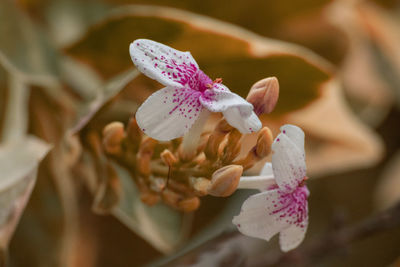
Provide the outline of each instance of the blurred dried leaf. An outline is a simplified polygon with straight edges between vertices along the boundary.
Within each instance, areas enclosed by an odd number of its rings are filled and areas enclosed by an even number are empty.
[[[92,66],[102,77],[109,78],[131,67],[132,63],[129,56],[128,49],[130,42],[137,38],[149,38],[172,46],[181,50],[190,50],[204,72],[213,78],[222,77],[226,85],[233,91],[245,97],[252,83],[268,76],[276,76],[279,80],[282,88],[280,100],[280,104],[276,110],[276,114],[300,108],[317,99],[320,94],[320,85],[331,77],[331,66],[325,61],[307,49],[294,45],[261,37],[236,26],[191,13],[168,8],[151,6],[138,6],[132,5],[117,9],[101,22],[93,27],[80,41],[65,50],[69,55]],[[137,88],[142,87],[143,81],[136,80],[131,87]],[[152,86],[146,95],[158,88]]]
[[[45,156],[50,148],[47,144],[36,138],[32,137],[28,137],[17,143],[8,143],[0,146],[0,172],[2,175],[0,186],[0,201],[1,205],[0,222],[0,247],[4,249],[8,244],[30,195],[36,180],[36,175],[39,163]]]
[[[375,205],[379,210],[383,210],[388,208],[400,201],[400,152],[397,153],[388,163],[384,170],[382,175],[379,180],[376,190],[375,195]]]
[[[56,70],[55,52],[45,37],[17,7],[15,1],[7,0],[0,1],[0,61],[8,71],[22,73],[28,75],[31,79],[38,80],[52,80]]]
[[[375,164],[382,158],[384,152],[384,148],[382,140],[374,131],[362,122],[358,118],[349,107],[344,97],[340,82],[336,78],[323,85],[322,95],[319,99],[302,109],[279,116],[262,115],[262,120],[264,124],[268,125],[276,136],[279,132],[279,127],[287,123],[297,125],[303,129],[306,135],[306,142],[305,142],[307,166],[307,171],[310,177],[318,177],[330,174],[335,174],[360,168],[365,168]],[[255,141],[255,135],[245,136],[248,150]],[[252,173],[258,173],[261,168],[264,160],[249,171]]]
[[[113,214],[123,222],[128,227],[137,234],[150,243],[159,250],[165,253],[171,252],[175,248],[184,241],[188,234],[188,230],[184,225],[184,215],[181,213],[163,204],[157,204],[151,207],[145,204],[141,201],[139,192],[128,172],[114,163],[113,167],[117,170],[118,176],[121,180],[123,191],[122,198],[118,207],[113,210]]]
[[[6,115],[7,105],[8,94],[7,73],[5,69],[0,65],[0,140],[4,139],[3,138],[3,135],[4,123],[6,119]]]
[[[299,126],[305,131],[307,138],[306,142],[307,168],[310,174],[317,176],[329,173],[337,173],[358,168],[364,168],[374,164],[383,156],[383,143],[380,137],[358,119],[352,112],[345,101],[339,82],[337,80],[333,80],[327,84],[320,99],[307,107],[284,117],[280,124],[285,123],[291,123]]]
[[[102,89],[98,91],[96,98],[83,106],[77,119],[74,127],[70,130],[70,134],[74,134],[77,133],[87,126],[88,123],[92,121],[98,112],[109,104],[111,100],[125,88],[127,84],[137,77],[139,74],[138,70],[130,69],[115,77],[105,84]],[[136,108],[133,104],[132,106],[132,111]],[[103,127],[98,127],[101,129]]]
[[[58,46],[64,46],[75,40],[86,28],[90,24],[104,16],[107,6],[103,1],[93,0],[87,0],[83,1],[77,0],[16,0],[21,8],[30,16],[32,20],[39,22],[47,31]]]
[[[341,32],[326,24],[324,20],[323,15],[325,8],[333,0],[304,0],[295,2],[290,0],[270,1],[249,0],[247,1],[222,1],[204,0],[200,2],[196,1],[162,0],[106,0],[113,4],[140,4],[165,6],[177,8],[208,16],[238,25],[262,35],[302,45],[310,48],[314,51],[333,62],[336,63],[340,62],[346,51],[346,41]]]
[[[397,97],[397,104],[400,105],[400,50],[397,48],[400,41],[400,21],[397,13],[391,14],[378,6],[371,3],[364,3],[357,7],[357,13],[361,25],[368,36],[368,37],[372,39],[372,43],[377,47],[378,51],[374,51],[379,53],[376,57],[383,57],[376,62],[380,67],[380,73],[384,79],[388,81],[395,90],[395,94]]]
[[[7,85],[8,97],[5,103],[4,128],[1,134],[1,138],[4,142],[17,141],[24,137],[27,131],[28,123],[28,111],[29,89],[19,76],[11,74],[9,74],[7,78]]]
[[[393,103],[393,91],[388,78],[381,72],[387,72],[387,69],[382,67],[376,55],[376,44],[372,41],[366,25],[374,21],[369,18],[363,18],[362,10],[372,8],[363,2],[343,1],[336,1],[329,9],[326,14],[330,21],[343,31],[346,35],[350,42],[349,51],[340,70],[340,73],[347,93],[350,98],[352,106],[363,120],[372,125],[377,125],[384,117]],[[378,30],[380,34],[389,31],[389,27],[381,27],[377,25],[379,23],[372,23]]]

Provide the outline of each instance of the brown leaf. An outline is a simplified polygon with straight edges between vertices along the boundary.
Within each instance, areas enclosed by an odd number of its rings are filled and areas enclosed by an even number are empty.
[[[261,1],[257,0],[239,1],[221,1],[205,0],[200,2],[196,1],[162,0],[106,0],[113,4],[136,4],[166,6],[185,10],[204,15],[232,23],[238,25],[262,35],[302,45],[310,48],[314,51],[333,62],[339,63],[345,54],[346,50],[346,41],[343,37],[342,33],[333,27],[326,24],[323,16],[327,5],[334,1],[328,0],[306,0],[295,2],[289,0],[273,1]]]
[[[100,90],[95,99],[91,101],[83,106],[74,125],[70,131],[69,129],[69,134],[74,134],[80,131],[97,115],[100,110],[104,108],[119,94],[121,90],[125,88],[127,84],[131,81],[138,75],[138,71],[132,69],[125,72],[115,77],[105,84],[102,90]],[[135,109],[134,105],[132,105],[132,109]]]
[[[307,49],[294,45],[258,36],[241,28],[235,26],[187,12],[158,7],[142,6],[129,6],[116,10],[101,23],[96,25],[77,43],[65,50],[68,54],[90,65],[105,78],[109,78],[133,66],[128,51],[129,44],[136,38],[147,38],[162,42],[175,48],[191,52],[203,70],[212,78],[222,77],[226,85],[233,91],[245,97],[252,83],[268,76],[276,76],[279,80],[282,88],[280,101],[275,113],[281,113],[300,108],[317,99],[320,94],[320,85],[331,77],[332,68],[328,63]],[[142,87],[143,81],[135,80],[132,87]],[[151,86],[148,94],[158,88]]]
[[[17,71],[34,77],[40,79],[51,79],[56,69],[54,60],[55,56],[55,52],[45,37],[17,7],[15,1],[8,0],[0,1],[0,36],[1,40],[0,47],[0,62],[7,67],[8,71]]]
[[[370,124],[375,125],[381,121],[387,113],[394,100],[392,86],[387,76],[391,71],[383,67],[377,54],[380,42],[391,44],[391,50],[381,47],[382,52],[391,51],[396,49],[395,34],[391,34],[391,27],[383,26],[383,21],[373,22],[378,18],[376,14],[378,10],[366,3],[355,3],[348,1],[338,1],[330,7],[327,13],[330,21],[339,27],[346,35],[350,43],[349,51],[340,70],[340,74],[343,80],[344,86],[353,106],[361,118]],[[378,36],[370,35],[370,24]],[[386,42],[385,38],[376,38],[382,35],[392,42]],[[389,56],[396,58],[395,53]]]
[[[375,197],[375,204],[378,209],[383,210],[388,208],[400,201],[400,153],[398,152],[390,161],[385,168],[376,188]]]
[[[0,248],[6,248],[16,227],[27,202],[36,180],[37,169],[40,162],[46,155],[50,147],[39,139],[32,137],[28,137],[17,143],[10,143],[0,146],[0,172],[2,175],[0,186],[0,202],[1,206],[0,221]]]

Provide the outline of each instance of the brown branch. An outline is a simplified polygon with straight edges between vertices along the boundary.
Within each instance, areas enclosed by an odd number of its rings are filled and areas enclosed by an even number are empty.
[[[356,224],[349,226],[345,226],[333,229],[322,237],[308,243],[303,244],[298,248],[285,254],[265,254],[256,258],[252,257],[251,261],[248,257],[246,266],[256,267],[261,266],[310,266],[326,257],[346,248],[350,244],[371,236],[399,226],[400,224],[400,202],[393,207],[385,211],[375,214]],[[241,264],[233,266],[243,266],[247,258],[243,254],[243,247],[247,243],[240,241],[242,236],[239,232],[233,232],[225,232],[217,236],[197,247],[187,252],[171,261],[163,262],[169,266],[174,266],[185,263],[195,263],[205,254],[217,256],[220,262],[230,262],[236,259]],[[226,259],[216,254],[221,254],[219,250],[223,247],[232,250],[230,253],[226,253]]]
[[[297,249],[282,255],[271,257],[273,255],[265,255],[252,262],[251,266],[276,266],[285,265],[308,266],[322,259],[327,256],[346,248],[351,243],[358,241],[376,234],[400,226],[400,202],[393,207],[370,217],[354,225],[348,226],[333,230],[322,237],[302,246]]]

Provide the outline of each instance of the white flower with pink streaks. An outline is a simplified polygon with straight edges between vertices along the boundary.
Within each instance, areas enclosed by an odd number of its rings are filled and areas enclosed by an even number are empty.
[[[261,122],[253,111],[253,106],[240,96],[231,92],[227,87],[222,84],[220,79],[213,81],[199,69],[198,65],[189,52],[182,52],[154,41],[143,39],[139,39],[130,44],[130,54],[134,63],[140,71],[149,77],[167,86],[153,94],[140,106],[136,114],[137,124],[149,136],[155,139],[165,141],[183,136],[193,125],[197,119],[206,117],[210,112],[222,112],[228,123],[243,133],[250,133],[261,129]]]
[[[242,177],[239,184],[239,188],[247,188],[258,189],[263,192],[251,196],[243,203],[241,211],[239,215],[233,218],[233,222],[241,233],[253,237],[264,239],[268,241],[275,234],[279,233],[280,246],[283,251],[288,251],[295,248],[303,241],[308,225],[308,202],[309,190],[305,184],[306,176],[306,171],[304,147],[304,133],[299,127],[292,125],[285,125],[281,127],[281,132],[277,137],[272,145],[272,165],[267,163],[259,176],[249,177]]]

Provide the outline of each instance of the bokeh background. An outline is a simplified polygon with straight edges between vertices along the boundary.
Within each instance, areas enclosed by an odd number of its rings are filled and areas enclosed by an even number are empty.
[[[160,204],[151,208],[140,202],[137,191],[123,168],[117,168],[117,175],[123,186],[123,198],[111,215],[97,214],[95,207],[98,190],[99,168],[91,147],[90,136],[100,133],[105,124],[117,120],[126,124],[139,105],[153,92],[162,87],[135,70],[128,53],[129,43],[138,38],[148,38],[192,53],[202,70],[212,78],[222,77],[231,90],[245,97],[252,84],[265,77],[276,76],[280,83],[280,98],[274,112],[261,118],[263,123],[277,133],[280,124],[293,123],[303,128],[306,134],[306,150],[310,192],[310,227],[302,247],[326,239],[327,234],[353,226],[396,204],[400,199],[400,2],[393,0],[307,0],[187,1],[165,0],[0,0],[0,176],[5,182],[0,185],[0,202],[4,211],[0,216],[0,244],[8,258],[8,266],[124,266],[198,264],[202,266],[241,266],[274,263],[281,257],[276,238],[268,243],[237,235],[231,225],[232,216],[238,213],[241,203],[252,191],[238,192],[228,198],[203,197],[199,211],[185,215]],[[350,242],[343,242],[328,252],[306,255],[306,260],[293,253],[290,263],[278,262],[283,265],[344,266],[398,266],[400,262],[400,226],[395,225],[389,229],[379,229]],[[24,205],[24,198],[27,204],[14,234],[12,234]],[[248,136],[244,141],[250,147],[254,141],[254,136]],[[248,173],[256,173],[261,166],[257,166]]]

